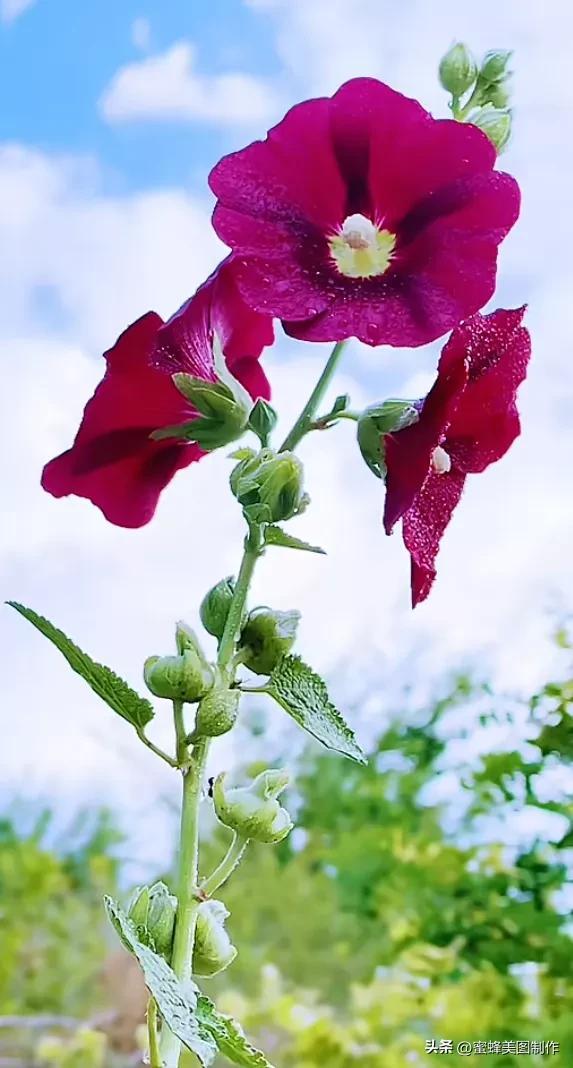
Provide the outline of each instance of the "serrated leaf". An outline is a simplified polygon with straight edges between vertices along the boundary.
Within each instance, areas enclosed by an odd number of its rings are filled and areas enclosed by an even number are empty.
[[[13,601],[6,602],[39,630],[43,635],[51,641],[62,654],[75,672],[79,674],[99,697],[119,715],[137,729],[141,729],[154,717],[154,711],[150,702],[140,696],[122,679],[109,668],[94,661],[64,634],[48,620],[29,608]]]
[[[263,1053],[249,1043],[240,1026],[232,1017],[220,1013],[210,999],[204,995],[200,993],[197,1004],[197,1016],[203,1026],[209,1031],[216,1043],[220,1052],[231,1062],[244,1068],[273,1068]]]
[[[107,896],[104,900],[107,913],[124,946],[134,955],[143,971],[146,986],[155,1000],[165,1022],[174,1035],[194,1054],[205,1068],[213,1063],[218,1047],[210,1029],[202,1021],[198,1013],[198,990],[193,983],[182,984],[166,961],[151,949],[140,941],[134,924],[117,904]]]
[[[272,545],[306,551],[318,554],[326,554],[326,551],[320,547],[311,545],[305,541],[291,535],[278,526],[271,525],[266,528],[264,541],[266,545]]]
[[[264,691],[274,698],[295,720],[302,727],[328,748],[332,749],[361,763],[366,763],[366,758],[357,743],[353,732],[330,700],[326,686],[321,677],[317,674],[297,656],[286,655],[279,663],[271,675]]]

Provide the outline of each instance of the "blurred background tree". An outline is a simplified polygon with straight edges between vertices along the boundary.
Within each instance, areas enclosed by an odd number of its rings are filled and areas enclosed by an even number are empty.
[[[240,1017],[279,1068],[351,1068],[398,1068],[427,1062],[426,1040],[435,1037],[470,1041],[555,1040],[561,1047],[550,1059],[557,1068],[573,1065],[573,949],[568,914],[572,895],[573,806],[570,801],[573,757],[573,680],[547,684],[527,704],[497,695],[463,676],[429,710],[391,716],[372,749],[370,764],[364,769],[313,748],[301,758],[289,807],[297,810],[297,830],[277,848],[253,847],[222,895],[230,911],[229,932],[242,951],[230,970],[208,983],[208,992]],[[26,1045],[15,1026],[0,1029],[0,1048],[27,1065],[94,1068],[138,1063],[137,1034],[146,999],[125,955],[112,950],[100,903],[102,891],[118,881],[117,835],[107,816],[98,816],[84,840],[47,848],[47,815],[25,836],[7,819],[0,830],[0,896],[3,933],[0,960],[0,1011],[5,1017],[49,1013],[77,1019],[87,1032],[47,1026]],[[479,1057],[484,1066],[522,1064],[523,1057],[500,1051]],[[214,831],[209,848],[214,864],[228,841],[223,828]],[[468,1057],[452,1053],[450,1064],[468,1064]],[[529,1064],[547,1063],[547,1057],[531,1055]],[[100,1033],[107,1035],[107,1052],[102,1051]]]

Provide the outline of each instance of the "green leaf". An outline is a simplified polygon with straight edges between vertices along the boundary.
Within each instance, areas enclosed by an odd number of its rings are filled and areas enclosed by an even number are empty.
[[[165,960],[140,941],[134,924],[117,904],[107,896],[104,902],[110,920],[125,947],[135,956],[142,969],[146,985],[154,999],[165,1022],[174,1035],[194,1054],[205,1068],[213,1063],[217,1052],[217,1045],[210,1029],[201,1020],[198,1013],[198,990],[193,983],[182,984]]]
[[[328,748],[332,749],[361,763],[366,763],[366,759],[356,741],[354,734],[330,700],[326,686],[323,680],[297,656],[286,655],[279,663],[271,675],[264,691],[274,698],[295,720],[302,727]]]
[[[266,528],[264,540],[265,545],[272,545],[279,546],[321,554],[326,554],[326,551],[320,547],[311,545],[305,541],[295,537],[286,532],[279,526],[271,525]]]
[[[31,623],[56,646],[76,673],[84,679],[95,693],[119,715],[140,731],[154,717],[154,711],[150,702],[140,696],[109,668],[94,661],[49,621],[32,610],[14,601],[6,602]]]
[[[252,1046],[246,1038],[240,1026],[232,1017],[219,1013],[209,998],[200,993],[197,1004],[197,1017],[201,1024],[209,1031],[216,1043],[219,1050],[229,1061],[244,1068],[273,1068],[263,1053]]]

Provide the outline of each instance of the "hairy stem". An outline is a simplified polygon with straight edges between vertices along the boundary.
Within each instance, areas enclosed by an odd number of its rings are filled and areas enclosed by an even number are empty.
[[[281,446],[279,451],[293,450],[310,429],[318,408],[338,366],[346,341],[340,341],[335,344],[327,362],[307,402],[291,430]]]
[[[227,853],[219,865],[213,872],[201,885],[201,889],[203,893],[210,897],[226,882],[240,862],[245,851],[248,841],[249,840],[235,833],[232,840]]]
[[[249,527],[249,531],[245,540],[243,557],[238,576],[232,601],[219,647],[218,660],[219,666],[224,673],[228,673],[233,656],[236,638],[240,629],[250,584],[261,547],[261,534],[260,527],[254,525]]]
[[[193,947],[194,943],[198,901],[197,895],[199,848],[199,809],[209,740],[201,738],[194,747],[187,768],[183,774],[183,794],[179,854],[178,908],[171,966],[178,978],[184,981],[191,977]],[[161,1056],[165,1068],[178,1068],[181,1043],[164,1025],[161,1044]]]
[[[161,1054],[159,1048],[157,1029],[157,1007],[154,999],[150,998],[148,1003],[147,1012],[148,1047],[150,1068],[162,1068]]]

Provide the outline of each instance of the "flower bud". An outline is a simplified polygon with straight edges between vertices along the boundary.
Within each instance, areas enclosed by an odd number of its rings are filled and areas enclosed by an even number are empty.
[[[390,399],[382,403],[370,406],[363,412],[358,421],[357,428],[357,440],[363,458],[370,470],[379,478],[384,478],[386,473],[384,435],[402,430],[418,421],[419,413],[415,403],[411,401],[398,399]]]
[[[490,85],[484,92],[484,102],[491,104],[495,109],[502,109],[506,108],[510,101],[511,97],[510,91],[506,83],[501,82]]]
[[[469,114],[466,121],[472,123],[482,130],[493,144],[499,154],[503,151],[511,135],[512,118],[510,110],[497,109],[488,105]]]
[[[137,927],[147,927],[150,898],[149,886],[137,887],[128,910],[128,916]]]
[[[474,85],[477,75],[477,66],[473,56],[465,44],[459,42],[452,46],[442,59],[439,68],[439,75],[442,86],[455,97],[459,98]]]
[[[279,662],[291,649],[294,643],[301,614],[296,610],[284,612],[275,611],[263,606],[255,609],[250,612],[241,634],[239,645],[242,652],[242,662],[254,673],[262,675],[270,675]]]
[[[243,838],[269,844],[277,843],[287,836],[293,825],[289,813],[280,805],[277,798],[289,783],[288,771],[274,769],[268,769],[256,777],[248,787],[225,788],[225,773],[221,773],[214,782],[213,793],[215,811],[220,822],[232,829]]]
[[[198,708],[193,738],[204,737],[216,737],[228,732],[234,725],[237,719],[240,699],[241,695],[239,689],[220,689],[215,686],[201,701]]]
[[[233,962],[237,955],[237,950],[232,944],[224,925],[229,913],[222,902],[215,900],[208,900],[200,904],[197,910],[197,916],[192,968],[193,974],[198,976],[209,977],[213,976],[225,969]]]
[[[297,514],[303,502],[303,468],[297,457],[290,452],[276,453],[269,449],[262,449],[260,453],[240,461],[231,474],[230,482],[232,491],[243,508],[243,512],[248,520],[255,523],[273,523],[290,518]]]
[[[200,617],[205,630],[218,639],[222,637],[235,589],[235,578],[231,576],[217,583],[204,597],[200,607]]]
[[[149,889],[149,905],[147,921],[147,930],[153,941],[156,951],[170,961],[178,904],[177,898],[169,893],[167,886],[162,882],[157,882]]]
[[[195,649],[187,649],[181,655],[161,657],[154,656],[147,659],[144,665],[144,679],[149,690],[157,697],[188,702],[195,702],[201,699],[213,685],[214,678],[212,670]]]
[[[258,398],[249,415],[248,426],[259,438],[262,447],[266,447],[268,443],[269,438],[276,426],[278,417],[276,411],[267,401],[262,398]]]
[[[500,82],[510,74],[507,68],[512,55],[512,51],[502,50],[493,50],[486,53],[479,72],[480,81],[486,84],[490,84]]]

